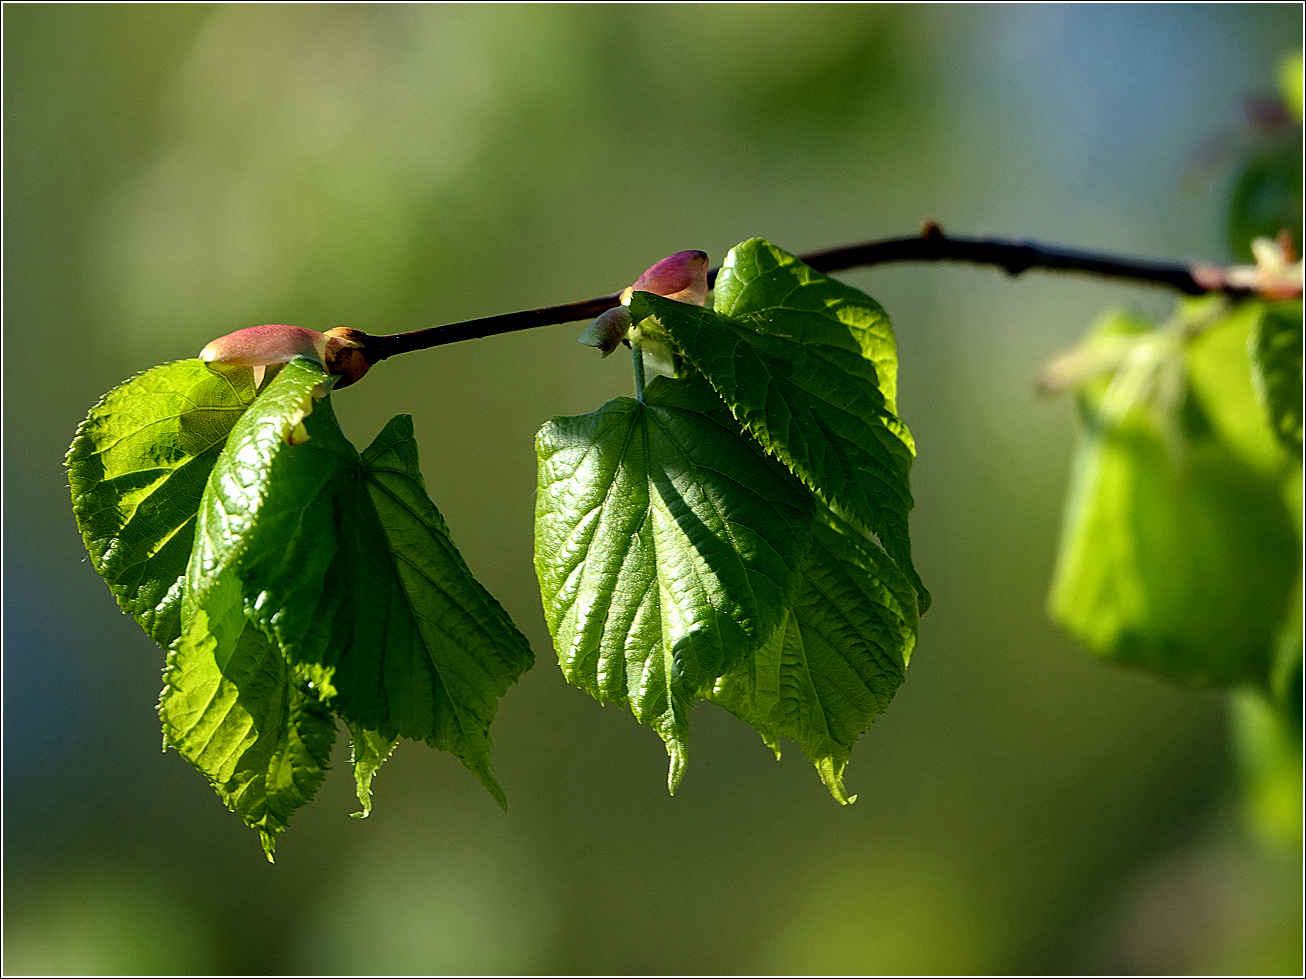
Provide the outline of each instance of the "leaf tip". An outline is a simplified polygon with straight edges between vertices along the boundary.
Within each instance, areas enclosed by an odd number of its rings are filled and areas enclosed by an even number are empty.
[[[669,795],[674,795],[683,777],[686,766],[686,759],[683,744],[668,741],[667,750],[669,755],[668,786]]]
[[[857,798],[856,794],[849,795],[843,781],[842,774],[844,763],[837,763],[834,758],[827,756],[814,760],[815,766],[822,780],[829,790],[832,796],[840,805],[847,806],[855,802]]]
[[[506,794],[488,766],[480,767],[471,768],[477,778],[490,793],[502,810],[507,811],[508,807]]]

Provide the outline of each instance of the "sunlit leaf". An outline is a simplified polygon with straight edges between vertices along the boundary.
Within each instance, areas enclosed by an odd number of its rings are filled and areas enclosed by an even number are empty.
[[[1252,827],[1263,840],[1286,850],[1300,850],[1302,842],[1303,794],[1302,739],[1300,716],[1287,717],[1259,691],[1239,691],[1231,700],[1231,724],[1234,747],[1245,788],[1244,805]]]
[[[372,780],[382,764],[397,746],[398,737],[385,737],[380,732],[368,730],[357,724],[350,724],[351,746],[351,758],[354,769],[358,799],[363,808],[355,816],[365,818],[370,814],[372,805]]]
[[[207,777],[224,802],[260,835],[264,849],[271,860],[277,835],[284,830],[292,813],[310,800],[325,777],[335,733],[335,720],[303,678],[290,668],[278,648],[242,616],[239,592],[228,578],[212,590],[205,605],[186,619],[184,632],[168,658],[160,710],[166,744],[176,748],[189,763]]]
[[[812,761],[834,797],[843,804],[855,800],[844,789],[842,774],[853,744],[889,702],[901,682],[916,639],[917,612],[914,589],[897,565],[873,542],[827,509],[815,522],[812,546],[804,562],[784,625],[751,661],[721,679],[707,696],[755,727],[777,752],[779,735],[795,740]]]
[[[1200,300],[1186,300],[1179,305],[1183,322],[1194,322],[1203,327],[1187,346],[1183,364],[1191,390],[1203,409],[1203,414],[1219,440],[1248,465],[1268,478],[1280,479],[1295,463],[1267,421],[1268,416],[1256,387],[1254,360],[1255,335],[1264,310],[1273,307],[1258,301],[1245,301],[1232,306],[1217,297]]]
[[[184,592],[182,633],[161,705],[166,721],[179,707],[177,690],[191,662],[212,662],[223,677],[254,671],[242,636],[251,625],[272,642],[294,690],[305,690],[375,742],[357,754],[361,796],[385,753],[377,747],[401,735],[454,752],[502,802],[504,797],[490,770],[489,726],[499,698],[532,662],[529,646],[497,603],[470,574],[422,483],[409,418],[395,417],[361,458],[341,433],[326,396],[331,380],[316,363],[299,358],[286,367],[234,429],[206,487]],[[279,737],[283,754],[293,729],[258,727],[258,717],[272,715],[260,686],[212,708],[234,715],[242,712],[263,737]],[[210,768],[211,745],[173,737],[171,742],[212,780],[223,774]],[[228,799],[249,822],[260,812],[257,786]],[[314,783],[311,761],[297,754],[306,772],[291,764],[296,785]],[[189,728],[214,727],[215,720],[203,714],[186,722]]]
[[[179,635],[181,587],[194,536],[195,519],[204,486],[231,429],[255,397],[253,378],[250,368],[208,365],[198,360],[185,360],[153,368],[114,388],[95,405],[80,426],[66,458],[74,512],[95,569],[104,578],[124,611],[131,613],[150,636],[165,647]]]
[[[782,625],[787,599],[810,540],[814,502],[802,486],[744,436],[720,400],[701,379],[674,381],[660,377],[648,386],[646,403],[620,398],[587,415],[553,419],[538,434],[539,479],[536,512],[536,564],[546,616],[565,676],[600,700],[621,702],[662,737],[671,756],[669,784],[673,792],[684,770],[689,707],[694,694],[752,655]]]
[[[821,497],[871,528],[914,584],[922,612],[930,600],[912,565],[907,518],[913,504],[907,479],[915,451],[909,431],[896,414],[896,350],[889,318],[873,299],[814,270],[791,255],[757,238],[731,250],[716,281],[712,311],[637,292],[630,303],[635,322],[653,315],[693,366],[705,375],[747,431]]]

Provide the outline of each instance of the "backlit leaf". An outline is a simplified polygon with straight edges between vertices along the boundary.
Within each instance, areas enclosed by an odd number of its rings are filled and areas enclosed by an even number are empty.
[[[1144,667],[1188,683],[1268,685],[1276,640],[1298,572],[1299,537],[1283,488],[1289,462],[1274,443],[1251,391],[1246,351],[1249,319],[1237,310],[1186,347],[1174,347],[1189,388],[1181,405],[1165,405],[1144,397],[1120,414],[1102,410],[1110,395],[1099,384],[1086,387],[1080,396],[1081,434],[1050,601],[1052,615],[1102,656]],[[1117,330],[1113,317],[1098,329]]]
[[[132,614],[154,640],[166,647],[179,635],[181,587],[194,536],[195,516],[207,479],[232,427],[255,397],[253,378],[250,368],[210,365],[194,359],[154,367],[110,391],[93,407],[78,429],[66,459],[75,515],[94,567],[107,583],[124,611]]]
[[[1303,303],[1299,300],[1294,302],[1267,304],[1262,312],[1252,335],[1253,376],[1258,394],[1274,433],[1288,451],[1300,457],[1303,443],[1303,387],[1302,382],[1303,346]]]
[[[707,696],[759,730],[778,755],[779,735],[797,741],[836,799],[845,804],[855,800],[844,789],[842,774],[853,744],[889,702],[901,682],[916,639],[917,612],[914,591],[900,568],[873,542],[827,509],[815,522],[812,547],[806,557],[784,625],[758,652],[754,660],[721,679]]]
[[[889,318],[873,299],[814,270],[791,255],[757,238],[731,250],[715,283],[714,310],[688,305],[645,293],[636,293],[630,306],[635,322],[653,315],[692,365],[704,374],[746,430],[822,498],[868,526],[916,587],[921,612],[928,607],[929,597],[912,565],[907,516],[913,505],[908,476],[915,450],[909,430],[896,415],[896,350]]]
[[[683,773],[691,697],[760,649],[783,622],[786,602],[810,540],[814,501],[801,485],[743,435],[721,401],[701,379],[656,379],[648,387],[645,403],[621,397],[588,415],[553,419],[537,436],[539,479],[536,510],[536,564],[546,616],[565,676],[600,700],[623,703],[664,738],[670,758],[669,785],[673,792]]]
[[[278,834],[284,830],[292,813],[311,799],[324,779],[335,734],[335,720],[303,678],[289,667],[279,649],[241,615],[240,596],[227,580],[209,594],[207,605],[185,621],[187,628],[169,656],[160,708],[166,742],[210,780],[222,800],[259,834],[270,861]],[[223,627],[215,628],[210,614],[227,619]]]
[[[363,806],[373,772],[387,752],[378,747],[402,735],[454,752],[502,803],[503,794],[490,771],[489,727],[499,698],[532,662],[529,646],[494,599],[472,577],[423,487],[409,417],[395,417],[361,458],[341,433],[326,396],[331,380],[314,362],[299,358],[286,367],[234,429],[206,487],[184,593],[183,617],[187,625],[176,648],[177,671],[203,657],[223,673],[252,670],[241,638],[249,625],[257,629],[283,659],[291,690],[302,689],[344,718],[356,734],[367,732],[372,740],[355,754]],[[260,688],[216,708],[245,714],[250,725],[271,713]],[[202,744],[173,740],[184,756],[213,779]],[[262,804],[255,786],[232,802],[249,822]],[[172,675],[161,703],[166,718],[177,704]],[[285,727],[259,732],[287,747]],[[308,769],[295,785],[313,782],[311,759],[295,755]],[[213,726],[213,718],[190,719],[190,727]]]

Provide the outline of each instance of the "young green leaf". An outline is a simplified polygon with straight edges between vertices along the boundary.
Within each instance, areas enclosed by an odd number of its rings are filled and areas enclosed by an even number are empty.
[[[104,577],[122,610],[132,614],[150,637],[166,648],[180,633],[181,586],[193,540],[195,518],[206,481],[232,427],[256,396],[250,368],[203,364],[200,360],[184,360],[147,370],[109,392],[93,407],[78,429],[66,459],[76,520],[96,571]]]
[[[1264,311],[1281,305],[1248,300],[1230,307],[1218,297],[1181,301],[1178,315],[1181,322],[1205,325],[1187,346],[1184,364],[1190,387],[1218,439],[1249,466],[1269,479],[1279,479],[1298,464],[1274,431],[1256,384],[1256,333]]]
[[[630,306],[635,322],[653,315],[692,365],[704,374],[746,430],[820,496],[871,528],[913,582],[922,613],[931,601],[912,564],[907,518],[912,505],[908,477],[915,449],[909,430],[896,415],[896,350],[889,318],[873,299],[814,270],[791,255],[757,238],[731,250],[716,280],[713,311],[644,293],[635,293]]]
[[[240,594],[232,581],[224,580],[211,590],[206,603],[185,619],[185,630],[168,658],[160,709],[165,741],[210,780],[222,800],[259,834],[266,854],[272,860],[277,835],[284,830],[292,813],[310,800],[325,777],[335,733],[334,719],[307,682],[289,666],[275,644],[242,617]],[[219,627],[210,616],[225,620]]]
[[[315,362],[296,358],[281,372],[233,431],[205,490],[193,554],[186,574],[184,616],[188,626],[178,644],[178,663],[197,657],[192,647],[213,646],[212,660],[226,671],[247,622],[269,638],[292,676],[305,680],[313,694],[359,731],[369,732],[375,744],[357,754],[361,796],[385,753],[376,746],[403,735],[454,752],[502,803],[503,795],[490,770],[489,726],[499,698],[532,662],[529,646],[497,603],[472,576],[449,537],[446,524],[424,491],[409,417],[395,417],[361,458],[343,436],[326,397],[331,379]],[[162,701],[166,713],[175,699],[169,688]],[[251,717],[256,707],[241,704]]]
[[[398,737],[385,737],[380,732],[368,730],[356,724],[349,724],[351,739],[351,758],[355,774],[357,795],[363,810],[352,815],[363,819],[370,815],[372,804],[371,782],[381,765],[393,752],[398,742]]]
[[[1251,827],[1262,841],[1291,852],[1301,847],[1303,812],[1303,774],[1301,714],[1286,717],[1280,708],[1260,691],[1240,689],[1230,699],[1230,724],[1234,753],[1243,782],[1243,805]]]
[[[1141,399],[1121,415],[1102,411],[1108,388],[1091,384],[1081,393],[1081,435],[1050,600],[1052,615],[1102,656],[1147,668],[1188,683],[1222,685],[1269,683],[1275,639],[1298,573],[1299,536],[1284,498],[1284,456],[1275,448],[1251,394],[1246,354],[1247,319],[1236,310],[1227,323],[1215,324],[1181,355],[1190,388],[1179,410],[1182,424],[1166,419],[1162,406]],[[1264,445],[1281,459],[1273,470],[1263,468]],[[1118,318],[1109,318],[1098,329],[1113,330]],[[1237,398],[1231,376],[1247,390]]]
[[[689,704],[694,694],[749,657],[781,626],[788,597],[809,542],[814,502],[802,486],[744,436],[719,399],[701,379],[656,379],[648,386],[644,403],[621,397],[588,415],[553,419],[538,434],[539,481],[536,510],[536,564],[546,616],[565,676],[600,700],[621,702],[664,739],[670,757],[669,786],[673,792],[684,771]]]
[[[1253,375],[1258,395],[1275,435],[1289,452],[1300,456],[1303,444],[1302,370],[1303,358],[1303,303],[1299,301],[1270,304],[1263,309],[1252,336]]]
[[[826,508],[815,523],[812,546],[807,556],[783,627],[758,651],[755,660],[720,679],[707,696],[756,728],[778,756],[778,736],[794,739],[815,766],[836,800],[845,804],[855,801],[844,789],[842,773],[854,743],[889,702],[901,682],[916,639],[917,609],[913,587],[898,566],[871,540]]]

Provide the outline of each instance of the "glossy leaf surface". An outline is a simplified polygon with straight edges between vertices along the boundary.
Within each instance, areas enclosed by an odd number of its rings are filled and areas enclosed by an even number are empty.
[[[708,696],[757,729],[777,753],[780,735],[797,741],[837,800],[845,804],[855,800],[844,789],[842,774],[853,744],[888,704],[900,684],[916,638],[917,612],[914,590],[902,571],[875,543],[827,509],[815,522],[812,547],[807,555],[783,627],[758,652],[754,660],[721,679]]]
[[[743,435],[722,402],[701,379],[657,379],[649,385],[645,403],[622,397],[587,415],[553,419],[537,436],[539,476],[536,512],[536,564],[546,616],[565,676],[600,700],[621,702],[662,737],[671,756],[669,784],[673,792],[684,770],[691,697],[759,650],[783,622],[786,602],[809,544],[814,508],[810,493]]]
[[[896,415],[896,349],[889,318],[871,297],[815,271],[791,255],[757,238],[731,250],[716,280],[713,310],[636,292],[630,305],[635,321],[653,315],[692,365],[704,374],[746,430],[818,495],[869,527],[914,584],[922,612],[930,600],[912,565],[907,516],[913,505],[908,479],[915,449],[909,430]]]
[[[153,640],[167,647],[180,633],[181,586],[194,537],[196,514],[206,481],[233,426],[254,399],[253,377],[249,367],[212,366],[193,359],[159,366],[134,377],[103,396],[79,427],[66,459],[76,519],[96,571],[105,579],[123,611],[131,613]]]
[[[234,429],[206,487],[185,585],[182,634],[172,657],[161,707],[172,744],[213,781],[224,798],[270,842],[292,809],[308,800],[321,777],[313,751],[296,751],[296,743],[315,744],[306,727],[287,722],[301,716],[310,728],[317,703],[333,710],[372,740],[356,753],[362,802],[386,744],[400,735],[456,753],[502,802],[503,796],[490,771],[488,728],[499,698],[531,663],[529,646],[494,599],[472,577],[423,487],[408,416],[394,418],[361,457],[341,434],[326,396],[331,379],[313,362],[299,358],[286,367]],[[249,755],[254,748],[234,736],[245,728],[275,741],[279,781],[234,778],[213,759]],[[285,693],[267,682],[240,687],[235,678],[258,673],[255,644],[243,638],[252,626],[285,665]],[[187,690],[221,690],[202,711]]]
[[[166,744],[173,747],[214,786],[220,798],[252,828],[258,831],[266,854],[271,859],[277,835],[284,830],[292,813],[310,800],[325,777],[335,733],[335,720],[302,676],[289,667],[279,649],[241,615],[239,597],[229,581],[208,596],[207,607],[195,610],[174,650],[170,653],[159,707]]]

